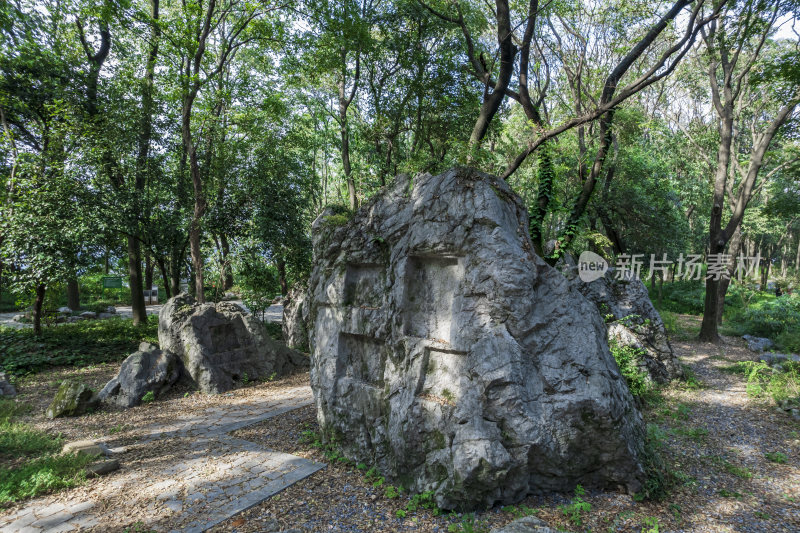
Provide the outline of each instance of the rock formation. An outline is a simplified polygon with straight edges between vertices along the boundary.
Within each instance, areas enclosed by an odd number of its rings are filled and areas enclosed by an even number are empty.
[[[581,280],[577,273],[577,267],[562,267],[562,272],[581,293],[596,306],[599,314],[607,323],[608,341],[638,349],[642,353],[641,368],[656,382],[663,383],[683,377],[683,369],[669,342],[665,326],[658,312],[652,304],[647,290],[644,284],[639,278],[629,275],[619,276],[616,270],[610,269],[598,279],[587,283]]]
[[[100,401],[126,408],[140,404],[143,396],[148,392],[153,392],[155,397],[159,396],[171,387],[180,378],[182,363],[175,354],[159,350],[157,346],[143,341],[137,351],[127,357],[122,364],[118,375],[108,382],[98,395]]]
[[[181,294],[166,302],[159,314],[159,343],[162,351],[176,354],[181,360],[187,374],[203,393],[221,393],[233,388],[236,381],[243,379],[261,379],[284,376],[308,365],[308,357],[270,338],[264,325],[237,305],[229,302],[198,304],[188,294]]]
[[[69,417],[82,415],[95,409],[98,404],[98,399],[94,392],[84,384],[70,381],[64,381],[61,384],[53,400],[46,410],[46,416],[51,419],[61,417]]]
[[[607,345],[605,327],[595,307],[558,272],[533,253],[525,207],[504,181],[469,169],[455,169],[439,175],[398,176],[392,187],[377,195],[349,219],[341,215],[319,217],[313,226],[314,262],[307,301],[312,360],[311,378],[321,431],[352,459],[375,465],[392,482],[419,492],[433,490],[437,504],[444,508],[476,508],[517,501],[527,494],[571,490],[579,483],[587,487],[621,487],[637,492],[645,476],[642,465],[643,422]]]
[[[308,332],[306,326],[307,317],[304,312],[306,310],[305,306],[306,298],[305,298],[307,287],[301,284],[292,288],[287,296],[283,301],[283,309],[282,330],[283,338],[287,345],[292,348],[307,352],[308,350]]]

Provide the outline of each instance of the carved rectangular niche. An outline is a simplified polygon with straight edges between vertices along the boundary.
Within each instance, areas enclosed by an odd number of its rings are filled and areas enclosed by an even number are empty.
[[[377,387],[383,387],[384,373],[386,354],[383,343],[372,338],[360,335],[341,333],[339,336],[337,364],[337,378],[349,377],[355,380]]]
[[[383,305],[386,288],[386,274],[384,265],[376,264],[347,264],[344,283],[344,301],[345,305],[368,307],[379,307]]]
[[[466,366],[467,360],[464,352],[452,350],[441,350],[427,347],[425,361],[425,374],[421,393],[423,397],[427,396],[442,399],[449,403],[454,403],[461,397],[465,383],[469,378]]]
[[[404,314],[404,334],[416,337],[431,339],[439,342],[450,343],[452,336],[453,319],[455,311],[454,307],[460,300],[458,292],[464,273],[462,258],[450,256],[413,256],[407,259]]]

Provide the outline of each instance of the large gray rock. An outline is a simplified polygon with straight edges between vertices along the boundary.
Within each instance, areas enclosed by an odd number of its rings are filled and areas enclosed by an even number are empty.
[[[283,338],[288,346],[306,352],[308,351],[308,332],[306,324],[308,318],[304,311],[308,311],[305,305],[307,286],[299,284],[290,290],[288,295],[283,301],[283,309],[282,330]]]
[[[159,313],[159,343],[163,351],[175,353],[180,358],[187,373],[203,393],[220,393],[232,389],[237,381],[245,378],[260,379],[287,375],[299,369],[308,367],[308,357],[271,339],[263,323],[247,313],[236,304],[228,302],[198,304],[189,294],[180,294],[166,302]]]
[[[7,398],[12,398],[16,396],[17,392],[14,386],[10,381],[5,373],[6,372],[0,372],[0,397]]]
[[[455,169],[439,175],[398,176],[392,187],[377,195],[350,219],[326,212],[313,223],[314,263],[308,291],[312,363],[311,382],[323,437],[336,443],[349,458],[374,465],[391,481],[418,492],[432,490],[441,508],[482,508],[497,503],[513,503],[532,493],[572,490],[579,483],[587,487],[623,487],[637,492],[645,475],[642,467],[643,421],[606,343],[605,327],[595,308],[558,272],[535,255],[528,234],[528,217],[522,202],[502,180],[468,169]]]
[[[162,352],[157,346],[143,341],[137,351],[127,357],[121,366],[118,375],[108,382],[98,395],[100,401],[126,408],[132,407],[140,404],[143,396],[152,391],[156,398],[168,390],[180,377],[182,364],[178,356],[170,352]]]
[[[750,350],[759,353],[774,348],[774,342],[768,338],[758,337],[750,335],[745,335],[741,338],[747,342],[747,345]]]
[[[70,381],[65,381],[61,383],[53,400],[46,410],[46,416],[49,418],[80,416],[94,410],[98,404],[98,399],[92,390],[84,384]]]
[[[650,300],[648,292],[643,282],[637,277],[631,275],[619,276],[617,271],[610,269],[600,278],[587,283],[581,280],[576,266],[562,267],[562,272],[581,293],[596,306],[600,316],[607,322],[608,341],[638,349],[643,356],[640,362],[640,367],[652,380],[661,383],[684,377],[683,369],[669,342],[667,333],[662,319]]]

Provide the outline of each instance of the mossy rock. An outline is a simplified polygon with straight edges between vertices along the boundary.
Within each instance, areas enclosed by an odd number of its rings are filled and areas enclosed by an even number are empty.
[[[51,419],[61,417],[66,417],[79,416],[94,410],[98,403],[96,396],[93,391],[84,384],[70,381],[64,381],[61,384],[53,400],[46,411],[46,416]]]

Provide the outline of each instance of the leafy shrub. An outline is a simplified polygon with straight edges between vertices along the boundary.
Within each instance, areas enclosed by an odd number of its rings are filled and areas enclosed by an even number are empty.
[[[586,494],[584,488],[578,484],[574,491],[574,497],[568,505],[563,505],[559,506],[564,515],[574,524],[578,526],[582,525],[582,514],[591,510],[591,504],[581,497]]]
[[[114,319],[95,321],[84,321],[45,328],[41,336],[37,337],[31,329],[16,329],[0,327],[0,367],[13,374],[22,374],[38,372],[48,367],[66,365],[81,367],[100,363],[121,361],[136,349],[141,341],[157,342],[158,317],[149,315],[147,324],[134,326],[132,320]]]
[[[629,346],[619,345],[616,341],[609,342],[609,347],[619,367],[621,373],[625,379],[632,394],[636,397],[643,399],[652,391],[653,385],[648,376],[639,366],[643,354],[642,350],[633,348]]]
[[[700,281],[681,280],[669,283],[664,283],[662,287],[662,292],[661,305],[659,311],[664,310],[681,314],[702,314],[703,310],[705,294],[704,284]],[[657,298],[653,297],[650,299],[657,302]]]
[[[747,380],[747,392],[750,397],[757,398],[770,397],[777,404],[800,398],[800,363],[789,361],[784,362],[779,369],[771,367],[765,362],[742,361],[726,368],[728,372],[743,374]]]

